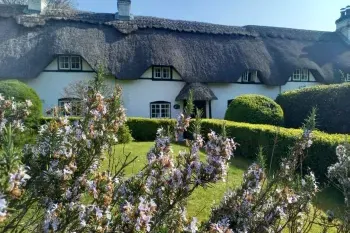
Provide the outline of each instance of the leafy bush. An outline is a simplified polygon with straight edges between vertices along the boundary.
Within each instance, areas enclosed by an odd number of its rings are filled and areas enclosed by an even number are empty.
[[[281,159],[289,153],[291,147],[296,141],[302,132],[300,129],[290,129],[268,125],[233,122],[215,119],[202,119],[202,132],[205,137],[212,130],[216,132],[221,132],[222,126],[225,121],[227,136],[235,139],[239,145],[236,151],[237,155],[251,158],[255,158],[260,146],[264,147],[264,152],[268,157],[268,162],[274,149],[273,168],[277,167]],[[328,181],[325,175],[327,172],[327,168],[337,160],[336,156],[334,152],[337,145],[344,142],[346,139],[344,135],[323,133],[315,130],[314,134],[313,145],[309,150],[308,155],[305,160],[304,168],[311,168],[315,173],[320,182]],[[173,127],[176,121],[172,119],[159,119],[137,118],[128,118],[127,124],[131,129],[133,138],[137,141],[151,141],[153,136],[155,135],[154,130],[160,127],[167,129],[167,127]],[[277,135],[277,143],[275,146],[276,137]]]
[[[41,117],[40,120],[40,125],[43,125],[48,123],[54,119],[53,117]],[[71,122],[77,121],[81,119],[81,117],[68,117],[68,120]]]
[[[282,158],[287,156],[292,145],[294,145],[296,141],[302,132],[300,129],[290,129],[268,125],[259,125],[255,124],[231,122],[227,121],[226,124],[227,136],[234,138],[239,145],[236,151],[236,155],[254,158],[257,154],[260,146],[264,148],[264,153],[267,157],[267,161],[270,161],[272,153],[274,150],[273,167],[277,167]],[[327,180],[326,176],[327,168],[337,160],[337,158],[334,152],[337,145],[343,143],[346,139],[344,135],[334,134],[329,134],[317,131],[313,131],[313,145],[308,151],[303,166],[305,169],[310,168],[315,174],[320,182],[326,182]],[[216,132],[220,132],[224,120],[217,120],[209,119],[207,120],[203,120],[202,125],[203,135],[207,135],[212,130]]]
[[[172,119],[159,119],[137,118],[128,118],[128,120],[126,124],[130,129],[132,133],[132,137],[137,141],[151,141],[156,137],[157,129],[162,128],[166,130],[171,130],[175,127],[176,121]]]
[[[121,126],[117,133],[118,143],[126,144],[131,142],[133,139],[132,134],[131,136],[131,132],[128,126],[126,125],[122,125],[124,126]]]
[[[299,128],[302,124],[303,120],[307,115],[310,110],[316,106],[318,110],[317,123],[316,127],[321,130],[330,133],[350,133],[350,122],[349,118],[350,114],[350,103],[349,99],[350,93],[350,84],[337,84],[333,85],[324,85],[290,91],[280,94],[276,100],[278,104],[280,104],[284,112],[285,118],[285,123],[286,127]]]
[[[225,116],[225,120],[240,122],[244,122],[257,124],[283,125],[283,113],[282,109],[276,102],[265,96],[252,94],[242,95],[234,99],[229,106],[226,112]]]
[[[32,106],[29,109],[31,113],[31,114],[26,120],[27,125],[31,127],[37,126],[39,122],[39,120],[42,115],[42,103],[39,97],[35,91],[30,87],[24,83],[17,80],[3,80],[5,81],[0,81],[0,93],[1,93],[6,97],[15,97],[13,98],[17,101],[21,101],[22,102],[26,100],[30,100],[32,102]]]

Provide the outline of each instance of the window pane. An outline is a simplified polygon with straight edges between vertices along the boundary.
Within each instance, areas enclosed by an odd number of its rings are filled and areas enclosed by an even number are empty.
[[[158,103],[160,104],[155,103],[153,104],[151,104],[151,118],[170,118],[170,104]]]
[[[74,70],[80,70],[81,68],[81,60],[79,56],[72,56],[71,59],[71,68]]]
[[[69,57],[67,56],[60,56],[59,59],[59,69],[66,69],[64,70],[70,69],[69,62]]]
[[[165,67],[161,70],[163,71],[163,75],[162,78],[165,79],[170,79],[170,68],[169,67]]]
[[[154,77],[157,78],[161,78],[161,68],[159,67],[155,67],[154,70]]]
[[[308,69],[303,69],[302,72],[301,80],[304,81],[308,81],[308,73],[309,73]]]
[[[300,81],[301,77],[301,71],[302,70],[298,69],[293,73],[292,80],[295,81]]]
[[[243,79],[242,77],[243,82],[248,82],[249,80],[249,72],[245,72],[243,75]]]

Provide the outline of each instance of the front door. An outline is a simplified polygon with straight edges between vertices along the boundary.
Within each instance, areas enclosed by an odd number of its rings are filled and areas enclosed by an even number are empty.
[[[196,100],[198,101],[194,101],[194,105],[195,109],[194,110],[194,114],[190,117],[195,118],[197,112],[197,108],[198,109],[202,110],[202,112],[201,118],[207,118],[206,103],[206,101],[205,100],[201,101],[203,100]],[[185,99],[184,104],[185,107],[187,103],[187,102]]]
[[[206,101],[194,101],[195,108],[194,113],[196,114],[192,117],[195,117],[197,112],[197,109],[201,110],[202,112],[201,118],[207,118],[206,113]]]

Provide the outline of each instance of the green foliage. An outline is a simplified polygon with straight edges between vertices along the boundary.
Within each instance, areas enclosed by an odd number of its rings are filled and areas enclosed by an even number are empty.
[[[276,102],[269,98],[261,95],[249,94],[245,95],[242,95],[234,99],[229,106],[226,112],[225,116],[225,120],[240,122],[244,122],[256,124],[283,125],[283,113],[282,109]]]
[[[301,129],[290,129],[268,125],[242,123],[226,121],[225,126],[227,137],[233,137],[239,145],[235,153],[237,155],[247,157],[251,159],[259,159],[258,163],[262,159],[255,157],[263,152],[265,162],[270,163],[273,151],[273,155],[272,167],[275,168],[279,165],[281,158],[286,157],[290,151],[290,148],[294,145],[296,141],[303,133]],[[313,144],[307,153],[303,166],[305,169],[310,168],[314,171],[319,181],[326,182],[327,167],[335,163],[337,159],[335,152],[336,146],[344,142],[346,138],[344,135],[324,133],[316,130],[313,134]],[[170,119],[128,118],[127,124],[132,132],[133,138],[137,141],[151,141],[154,139],[156,130],[161,127],[166,128],[174,126],[176,120]],[[202,134],[205,136],[212,130],[216,132],[222,132],[224,120],[202,119]],[[275,143],[276,135],[277,133],[277,143]]]
[[[350,84],[337,84],[333,85],[323,85],[300,89],[286,92],[279,95],[276,100],[278,104],[280,104],[283,109],[285,117],[285,123],[286,127],[298,128],[302,126],[303,121],[312,108],[316,107],[318,111],[317,118],[316,127],[320,130],[331,133],[350,133],[350,122],[349,118],[350,114],[350,103],[349,99],[350,93]]]
[[[48,123],[50,121],[54,119],[51,117],[41,117],[40,120],[40,125],[42,125]],[[81,119],[81,117],[68,117],[68,120],[72,122],[73,122],[77,120]]]
[[[1,93],[6,97],[11,98],[9,97],[14,97],[15,101],[22,102],[26,100],[30,100],[33,104],[31,108],[30,109],[31,113],[29,117],[27,118],[26,122],[27,126],[32,127],[34,127],[38,125],[40,118],[42,115],[42,103],[39,97],[35,91],[30,87],[24,83],[17,80],[3,80],[5,81],[0,81],[0,93]]]
[[[132,133],[132,137],[137,141],[153,141],[156,137],[157,129],[161,128],[162,127],[167,130],[168,129],[174,129],[176,123],[174,119],[159,119],[137,118],[128,118],[126,124],[130,129]]]
[[[273,168],[276,168],[282,158],[287,156],[297,139],[300,138],[303,132],[298,129],[289,129],[267,125],[262,125],[243,123],[231,122],[227,122],[226,125],[227,136],[235,138],[235,140],[239,145],[235,153],[236,155],[256,159],[255,156],[261,152],[261,146],[263,149],[264,157],[266,162],[270,163],[273,150]],[[345,135],[323,133],[316,130],[313,134],[313,143],[311,147],[307,152],[303,167],[308,168],[315,172],[316,177],[322,182],[326,182],[327,167],[335,163],[337,159],[335,152],[335,148],[346,140]],[[207,119],[202,121],[202,125],[203,135],[207,135],[212,130],[219,133],[222,126],[222,120],[211,120]],[[277,143],[275,143],[275,138],[277,132]]]
[[[126,144],[130,143],[133,139],[129,128],[127,125],[122,125],[124,126],[120,127],[118,133],[117,132],[118,143]]]

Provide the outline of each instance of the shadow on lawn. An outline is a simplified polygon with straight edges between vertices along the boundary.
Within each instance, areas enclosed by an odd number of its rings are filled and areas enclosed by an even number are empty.
[[[320,192],[317,195],[316,199],[314,203],[317,207],[318,208],[325,212],[328,210],[332,211],[338,216],[342,215],[344,211],[344,198],[342,193],[336,188],[332,186],[331,186],[324,189]]]

